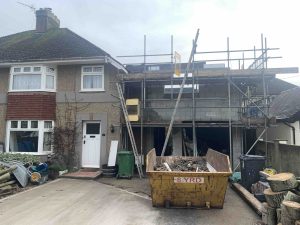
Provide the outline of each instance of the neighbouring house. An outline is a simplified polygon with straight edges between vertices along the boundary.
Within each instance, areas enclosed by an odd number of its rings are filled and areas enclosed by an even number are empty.
[[[118,74],[126,72],[125,68],[105,51],[66,28],[60,28],[60,21],[48,7],[36,11],[36,29],[22,32],[0,38],[0,142],[5,143],[5,151],[13,153],[17,152],[40,155],[47,155],[53,151],[53,147],[49,140],[58,120],[60,121],[66,119],[66,108],[71,104],[76,104],[80,110],[76,111],[76,119],[79,125],[79,134],[76,141],[76,152],[78,156],[78,166],[85,167],[99,168],[102,164],[107,163],[108,153],[111,140],[119,139],[119,134],[120,109],[112,104],[118,103],[118,99],[112,95],[117,95],[115,84]]]
[[[276,126],[268,128],[268,139],[271,140],[276,140],[276,139],[281,141],[281,143],[285,143],[291,145],[296,145],[300,146],[300,87],[297,87],[281,92],[273,101],[270,106],[270,115],[276,118],[277,121]]]

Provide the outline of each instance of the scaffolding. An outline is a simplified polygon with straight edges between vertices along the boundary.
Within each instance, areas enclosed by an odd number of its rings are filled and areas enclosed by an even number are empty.
[[[261,34],[261,47],[257,49],[255,46],[251,49],[230,49],[230,42],[228,37],[226,50],[214,51],[194,51],[192,57],[192,76],[187,76],[187,84],[191,85],[192,92],[190,97],[184,97],[182,101],[191,101],[191,119],[189,123],[177,124],[178,126],[192,127],[193,133],[193,141],[194,155],[197,155],[196,127],[209,126],[216,126],[208,121],[197,121],[197,112],[200,109],[226,109],[228,117],[227,122],[223,121],[219,121],[217,125],[223,127],[228,127],[229,139],[229,152],[232,166],[233,164],[232,135],[232,128],[235,127],[243,128],[243,134],[245,129],[259,127],[263,129],[261,133],[248,149],[244,149],[245,144],[242,144],[241,154],[249,154],[262,136],[267,143],[267,130],[271,119],[269,115],[269,107],[272,96],[268,94],[268,84],[271,79],[275,77],[274,71],[270,72],[268,69],[268,60],[282,58],[281,56],[271,56],[273,52],[280,49],[267,47],[267,39]],[[175,86],[181,82],[183,78],[174,78],[172,70],[168,71],[160,71],[148,69],[155,65],[162,65],[169,64],[174,66],[173,59],[173,36],[171,36],[171,44],[170,53],[151,54],[147,54],[146,43],[146,35],[144,35],[144,54],[136,55],[117,56],[124,58],[128,57],[133,58],[143,58],[143,62],[130,65],[141,65],[142,71],[132,76],[129,74],[127,79],[123,74],[121,80],[125,94],[125,86],[132,82],[140,85],[140,92],[139,96],[141,101],[140,122],[131,124],[140,128],[140,152],[142,156],[144,151],[143,146],[144,126],[165,126],[169,121],[162,121],[149,120],[148,109],[155,110],[169,110],[174,109],[173,104],[166,104],[170,107],[159,107],[149,104],[152,102],[174,102],[176,93]],[[227,85],[227,96],[217,97],[205,97],[197,96],[196,90],[201,88],[201,83],[208,83],[214,83],[218,82]],[[169,98],[147,99],[146,92],[147,87],[150,83],[167,84],[171,85]],[[252,81],[257,83],[261,83],[260,91],[261,95],[252,95],[253,90],[249,84],[244,89],[237,83],[242,80]],[[199,107],[196,103],[200,101],[211,101],[213,100],[220,100],[229,104],[226,106],[220,106],[202,105]],[[147,62],[147,57],[167,57],[171,60],[163,63],[155,63]],[[233,91],[239,93],[243,103],[237,107],[232,101],[232,95]],[[207,55],[211,56],[216,55],[225,54],[224,58],[216,58],[204,59]],[[207,70],[199,68],[199,64],[208,65]],[[232,118],[233,112],[239,115],[239,120]],[[222,62],[225,64],[205,64],[208,62]],[[266,155],[268,158],[268,148],[266,143],[265,148]],[[209,68],[209,66],[217,66],[216,68]],[[199,55],[201,60],[196,61]],[[183,107],[182,110],[188,110]]]

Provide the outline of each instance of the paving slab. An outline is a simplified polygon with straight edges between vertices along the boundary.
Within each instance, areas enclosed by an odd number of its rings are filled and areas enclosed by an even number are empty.
[[[84,169],[80,169],[79,171],[68,173],[62,175],[61,178],[65,178],[80,179],[93,180],[98,178],[102,173],[102,172],[98,170]]]
[[[158,225],[169,224],[175,225],[179,224],[200,225],[253,225],[259,218],[252,210],[249,206],[244,203],[231,189],[228,189],[225,200],[224,209],[197,210],[191,209],[174,209],[152,208],[151,199],[143,195],[94,181],[88,180],[60,179],[58,180],[18,194],[14,196],[0,200],[0,225],[42,225],[96,225],[100,224],[127,225]]]

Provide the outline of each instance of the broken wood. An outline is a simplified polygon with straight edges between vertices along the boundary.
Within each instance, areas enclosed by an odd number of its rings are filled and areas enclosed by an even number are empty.
[[[274,208],[270,207],[267,203],[262,203],[263,210],[262,213],[262,218],[264,223],[268,225],[276,225],[277,223],[277,221],[276,208]]]
[[[7,169],[0,170],[0,176],[4,174],[9,173],[13,171],[18,167],[16,166],[15,165]]]
[[[285,201],[291,201],[295,202],[300,203],[300,196],[296,194],[292,191],[288,191],[288,192],[284,198]]]
[[[295,221],[297,221],[283,214],[281,216],[281,224],[284,225],[295,225]]]
[[[10,185],[16,183],[16,182],[17,181],[14,180],[10,181],[3,183],[0,184],[0,188],[3,187],[8,186],[6,185]]]
[[[11,176],[10,178],[10,173],[8,172],[6,173],[1,176],[0,177],[0,183],[6,182],[6,181],[10,180]]]
[[[293,219],[295,223],[296,220],[300,220],[300,204],[296,202],[290,201],[285,201],[285,199],[282,203],[281,207],[282,211],[282,222],[284,225],[283,221],[283,217],[289,217],[289,219]]]
[[[168,171],[172,171],[170,167],[167,162],[164,162],[163,164],[166,168]]]
[[[277,222],[278,223],[282,222],[281,221],[281,208],[277,208],[276,210]]]
[[[262,203],[255,198],[253,194],[252,194],[242,186],[240,184],[236,183],[232,183],[232,187],[248,202],[252,208],[254,208],[258,215],[262,215]]]
[[[270,207],[276,208],[280,208],[281,202],[282,202],[284,198],[287,193],[286,191],[278,192],[274,192],[270,189],[272,188],[268,188],[264,190],[264,194],[267,202]]]
[[[273,192],[279,192],[296,188],[298,185],[298,183],[294,174],[290,173],[278,173],[280,174],[273,175],[267,178],[268,181],[271,188]]]
[[[12,190],[14,188],[10,185],[6,185],[8,186],[5,186],[1,188],[0,189],[0,193],[4,193]]]

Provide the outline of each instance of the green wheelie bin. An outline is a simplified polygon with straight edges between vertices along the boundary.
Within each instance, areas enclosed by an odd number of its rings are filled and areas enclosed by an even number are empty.
[[[118,171],[117,178],[126,178],[131,179],[133,175],[134,169],[134,156],[132,151],[124,150],[120,150],[122,151],[118,151],[117,156]]]

